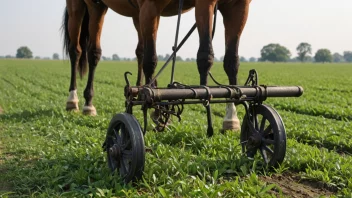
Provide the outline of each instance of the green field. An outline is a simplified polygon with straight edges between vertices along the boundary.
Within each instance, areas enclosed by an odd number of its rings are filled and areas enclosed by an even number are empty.
[[[88,117],[79,113],[65,112],[65,105],[68,94],[70,67],[68,61],[0,60],[0,106],[3,110],[0,120],[0,197],[24,196],[35,197],[206,197],[270,197],[274,196],[317,197],[321,195],[348,197],[352,197],[352,64],[295,64],[243,63],[240,68],[239,79],[242,85],[247,77],[248,71],[253,68],[259,72],[260,84],[273,85],[299,85],[304,87],[305,93],[301,98],[269,98],[265,103],[277,109],[284,121],[288,137],[286,158],[279,168],[272,170],[262,166],[260,161],[247,159],[241,152],[238,132],[221,134],[222,119],[225,113],[225,105],[219,104],[213,105],[215,135],[211,139],[206,136],[206,119],[204,107],[200,105],[186,106],[181,123],[173,123],[166,132],[156,133],[150,130],[145,137],[146,146],[153,151],[146,154],[146,165],[143,179],[134,186],[121,184],[117,175],[111,175],[106,162],[106,155],[101,148],[110,119],[117,113],[124,111],[124,101],[123,90],[125,83],[123,77],[124,71],[131,71],[134,75],[132,80],[135,84],[136,66],[135,62],[101,62],[96,72],[94,104],[98,112],[98,117]],[[178,63],[175,80],[187,84],[198,84],[199,78],[195,63]],[[221,83],[227,84],[226,76],[220,63],[216,63],[211,71]],[[81,109],[84,101],[83,94],[86,78],[77,81]],[[166,70],[160,78],[159,85],[164,86],[168,83],[170,71]],[[142,124],[142,113],[135,108],[135,116]],[[244,107],[238,107],[241,121],[244,115]]]

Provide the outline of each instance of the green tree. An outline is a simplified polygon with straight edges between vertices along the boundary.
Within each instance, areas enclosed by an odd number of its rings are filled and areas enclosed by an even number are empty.
[[[303,42],[301,43],[300,43],[296,49],[298,54],[298,59],[302,62],[306,61],[306,59],[307,55],[311,55],[312,53],[312,48],[310,44],[308,43]]]
[[[249,60],[249,62],[256,62],[258,60],[254,57],[251,57]]]
[[[59,59],[59,54],[58,53],[54,53],[52,59],[55,60],[59,60],[60,58]]]
[[[315,61],[318,62],[324,62],[322,63],[328,62],[332,62],[333,58],[330,50],[326,49],[319,49],[316,53],[314,59],[315,57]]]
[[[265,46],[264,46],[261,51],[261,56],[260,60],[262,61],[281,62],[285,62],[289,60],[291,55],[290,51],[285,47],[278,44],[270,44]]]
[[[333,62],[337,63],[342,62],[344,62],[345,61],[343,56],[342,55],[338,53],[334,53],[333,56]]]
[[[167,61],[169,59],[170,55],[171,54],[166,54],[164,57],[164,61]]]
[[[346,51],[342,54],[345,54],[343,55],[346,62],[352,62],[352,51]]]
[[[314,62],[314,60],[315,62],[314,57],[310,56],[306,56],[305,61],[308,62]]]
[[[33,55],[31,50],[26,46],[23,46],[17,49],[16,59],[17,58],[29,58],[27,59],[33,58]]]
[[[42,58],[39,56],[35,56],[34,60],[35,59],[38,60]]]
[[[163,61],[164,60],[164,56],[163,55],[159,55],[157,56],[159,61]]]
[[[176,56],[176,61],[183,61],[182,57],[180,56]]]
[[[112,56],[112,60],[115,61],[120,61],[120,57],[116,54],[113,54]]]
[[[299,60],[299,58],[298,57],[295,57],[291,58],[287,61],[292,62],[298,62]]]
[[[247,62],[247,59],[245,57],[241,56],[240,58],[240,62]]]

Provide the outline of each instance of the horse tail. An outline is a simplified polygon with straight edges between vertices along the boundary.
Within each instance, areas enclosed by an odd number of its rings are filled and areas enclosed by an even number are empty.
[[[80,40],[79,43],[81,47],[82,51],[82,54],[79,61],[78,67],[78,71],[81,78],[87,73],[88,69],[88,63],[87,65],[88,59],[87,54],[89,38],[89,17],[88,10],[86,10],[81,26]],[[62,25],[61,29],[63,34],[63,47],[64,55],[69,56],[70,39],[69,35],[68,24],[69,17],[68,13],[67,8],[65,8],[64,13]]]
[[[89,41],[89,14],[87,8],[82,22],[80,37],[80,45],[82,49],[82,54],[79,61],[79,65],[78,68],[81,79],[87,72],[88,70],[88,58],[87,54]]]
[[[63,17],[63,21],[62,24],[61,29],[63,36],[63,52],[64,56],[69,56],[69,46],[70,40],[68,28],[68,19],[69,17],[68,13],[67,8],[65,8]]]

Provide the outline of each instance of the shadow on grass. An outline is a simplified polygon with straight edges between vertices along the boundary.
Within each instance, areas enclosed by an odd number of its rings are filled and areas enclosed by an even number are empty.
[[[115,183],[111,180],[115,177],[111,175],[106,163],[103,161],[103,157],[99,156],[95,159],[87,159],[83,156],[78,156],[74,153],[70,154],[64,156],[56,159],[47,159],[43,158],[39,159],[20,159],[16,157],[11,160],[5,165],[0,164],[1,179],[0,180],[0,198],[2,194],[9,194],[8,196],[14,196],[16,197],[40,195],[47,197],[56,196],[66,194],[74,194],[82,196],[88,196],[89,193],[95,193],[96,188],[113,188]]]
[[[40,120],[50,120],[54,119],[57,121],[68,122],[72,124],[84,127],[106,130],[109,124],[104,122],[106,121],[94,117],[83,115],[79,112],[68,112],[64,110],[58,109],[40,109],[31,111],[27,110],[24,110],[20,112],[0,114],[0,122],[22,123],[26,123],[33,122]]]

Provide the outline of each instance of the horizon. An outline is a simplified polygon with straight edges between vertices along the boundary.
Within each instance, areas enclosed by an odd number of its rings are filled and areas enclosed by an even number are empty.
[[[291,58],[296,56],[296,48],[300,42],[309,42],[313,47],[312,56],[318,49],[327,48],[333,53],[341,54],[345,51],[352,51],[352,27],[347,25],[352,17],[352,0],[341,0],[337,4],[327,0],[311,1],[298,0],[294,2],[289,1],[271,0],[264,1],[252,0],[249,16],[246,26],[242,35],[239,51],[239,55],[248,59],[252,57],[259,58],[262,47],[270,43],[277,43],[288,48],[292,54]],[[23,0],[7,1],[0,7],[0,16],[4,19],[0,23],[2,30],[0,40],[0,56],[10,55],[15,56],[18,48],[22,46],[28,46],[33,53],[33,57],[38,56],[52,58],[53,53],[58,53],[62,60],[62,42],[59,30],[61,23],[65,2],[58,1],[52,2],[45,0],[37,0],[36,4]],[[115,53],[120,57],[135,58],[134,52],[137,42],[137,36],[131,18],[121,16],[109,10],[106,16],[101,41],[103,56],[110,57]],[[163,55],[172,53],[177,17],[162,17],[159,26],[157,45],[157,55]],[[221,13],[218,14],[217,27],[213,43],[216,59],[224,55],[224,32]],[[196,31],[185,44],[177,55],[185,59],[195,57],[198,49],[198,36]],[[182,15],[179,41],[186,34],[194,22],[194,10]],[[23,5],[18,8],[18,4]]]

